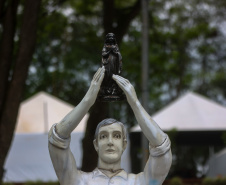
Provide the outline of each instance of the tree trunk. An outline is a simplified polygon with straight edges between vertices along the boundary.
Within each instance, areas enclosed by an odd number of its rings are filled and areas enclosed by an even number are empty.
[[[82,170],[88,172],[93,171],[93,170],[97,165],[97,153],[94,148],[93,141],[96,128],[99,122],[108,117],[108,104],[103,102],[96,102],[92,108],[90,112],[90,116],[88,122],[87,121],[87,126],[85,136],[82,143],[83,145],[83,153]]]
[[[115,12],[113,11],[115,11],[114,6],[114,0],[103,0],[103,22],[104,30],[104,34],[107,35],[107,33],[113,32],[113,28],[112,25],[114,21],[114,16]]]
[[[117,16],[117,27],[115,27],[114,31],[117,36],[118,44],[120,44],[122,40],[124,35],[128,32],[128,27],[129,29],[130,24],[135,17],[140,13],[141,7],[141,0],[137,0],[134,4],[134,5],[129,8],[131,10],[127,12],[129,13],[124,13],[124,11],[121,11],[121,13],[114,15]],[[122,14],[121,15],[121,16],[118,15]]]
[[[17,1],[12,1],[9,6],[8,6],[4,17],[3,18],[3,32],[1,40],[0,53],[0,104],[0,119],[2,116],[3,111],[5,100],[4,102],[7,92],[8,80],[9,76],[9,72],[11,65],[13,49],[13,42],[15,30],[16,20],[16,15],[18,3],[18,1],[16,0]],[[0,184],[4,172],[3,168],[5,157],[5,153],[3,156],[2,148],[3,144],[2,146],[1,138],[3,135],[2,131],[0,130],[0,146],[1,146],[0,151]],[[3,5],[4,7],[3,0],[1,3],[1,14],[2,16]],[[2,128],[1,127],[2,123],[0,121],[0,129]]]
[[[118,45],[120,45],[121,41],[122,41],[123,37],[127,32],[131,22],[139,13],[141,8],[141,0],[137,0],[131,7],[127,7],[125,12],[125,9],[116,9],[114,6],[114,0],[103,0],[103,24],[104,32],[105,36],[106,34],[111,32],[115,34]],[[116,25],[118,26],[113,26]]]
[[[140,0],[137,0],[135,3],[126,14],[116,14],[119,10],[115,9],[114,4],[114,0],[103,0],[103,23],[104,33],[105,35],[110,32],[113,32],[116,36],[117,41],[118,45],[121,43],[123,37],[126,33],[132,20],[137,16],[140,10],[141,5],[140,4]],[[94,132],[98,123],[109,116],[108,105],[109,104],[98,102],[96,102],[90,113],[90,116],[87,125],[85,136],[83,140],[83,155],[82,170],[85,171],[92,171],[97,165],[97,157],[98,157],[93,145]],[[117,24],[116,29],[113,25],[115,21]]]
[[[13,0],[9,6],[7,8],[5,16],[3,20],[3,32],[1,40],[0,53],[0,101],[0,118],[3,108],[4,104],[3,104],[6,94],[7,91],[6,91],[8,83],[9,74],[10,68],[12,64],[13,44],[15,31],[16,21],[16,15],[18,3],[18,0]]]
[[[7,0],[1,0],[0,3],[0,21],[3,16],[4,12],[4,8],[5,2]]]
[[[0,153],[0,180],[3,176],[3,168],[6,157],[11,144],[15,127],[16,120],[21,99],[26,78],[27,77],[28,69],[34,51],[36,38],[37,23],[38,17],[38,13],[41,2],[41,0],[27,0],[25,2],[25,6],[22,24],[21,30],[19,47],[18,52],[15,63],[15,67],[14,67],[12,79],[9,85],[8,89],[4,90],[8,93],[5,93],[4,103],[4,107],[0,119],[0,146],[1,144]]]

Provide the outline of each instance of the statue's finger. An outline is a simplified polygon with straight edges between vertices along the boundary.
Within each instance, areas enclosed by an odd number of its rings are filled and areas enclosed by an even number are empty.
[[[100,75],[98,77],[97,81],[99,82],[100,80],[100,84],[102,82],[105,74],[105,68],[101,68]]]
[[[117,81],[116,79],[116,82],[120,87],[124,92],[127,85],[124,80],[119,78],[120,77],[116,77]]]
[[[120,81],[116,80],[116,82],[123,91],[124,91],[124,87],[122,83]]]
[[[118,78],[123,80],[124,82],[129,83],[130,83],[129,80],[126,79],[121,76],[117,75],[116,75]]]
[[[100,80],[100,82],[101,84],[104,78],[105,73],[103,72],[101,75]]]
[[[114,76],[114,77],[117,83],[118,82],[120,82],[123,86],[123,80],[119,77],[121,76],[115,75]]]
[[[118,75],[114,75],[114,73],[112,77],[116,82],[117,83],[121,83],[121,80],[120,80]]]
[[[98,81],[102,73],[104,72],[105,68],[103,67],[101,68],[99,68],[95,76],[94,81]]]
[[[95,74],[93,78],[93,80],[96,80],[101,69],[100,67]]]
[[[116,74],[115,76],[113,73],[112,77],[116,82],[117,77],[116,79]]]
[[[112,77],[116,82],[119,81],[119,76],[118,75],[114,75],[113,73]]]
[[[129,84],[130,84],[130,81],[127,79],[123,78],[126,83]]]
[[[113,80],[117,82],[117,79],[115,75],[113,73],[112,78]]]
[[[125,78],[122,77],[117,75],[117,79],[124,85],[127,85],[128,84]]]

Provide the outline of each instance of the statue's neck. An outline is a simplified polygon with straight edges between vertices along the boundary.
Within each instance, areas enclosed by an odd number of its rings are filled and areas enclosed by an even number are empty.
[[[98,168],[100,171],[110,178],[116,175],[122,171],[124,169],[120,169],[113,171],[115,170],[108,170],[100,168]]]
[[[118,172],[116,171],[121,170],[121,159],[118,161],[114,163],[107,163],[103,161],[99,158],[98,161],[98,168],[101,169],[111,172]]]

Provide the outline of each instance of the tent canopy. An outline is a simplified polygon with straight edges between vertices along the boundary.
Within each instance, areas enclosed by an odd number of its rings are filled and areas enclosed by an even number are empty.
[[[179,131],[213,131],[226,130],[226,108],[204,97],[193,92],[189,92],[184,95],[180,97],[158,112],[152,116],[153,118],[164,131],[169,131],[175,128]],[[139,125],[132,127],[131,132],[141,132]]]
[[[57,181],[57,179],[50,157],[48,149],[48,134],[43,134],[37,133],[39,134],[16,134],[14,138],[8,155],[4,167],[5,171],[3,181],[6,182],[12,182],[21,183],[29,181],[42,181],[46,182],[53,181]],[[75,158],[78,169],[80,169],[82,165],[82,155],[83,153],[82,148],[82,144],[81,142],[85,134],[80,132],[75,132],[71,134],[71,141],[70,148]],[[122,166],[127,172],[131,172],[130,167],[129,142],[128,145],[122,156]]]
[[[16,127],[16,133],[47,133],[48,131],[54,123],[57,123],[63,119],[65,115],[69,113],[69,112],[75,107],[45,92],[39,92],[30,98],[26,100],[21,103],[18,115]],[[86,127],[86,123],[88,118],[88,114],[84,116],[84,117],[80,123],[76,128],[74,131],[77,132],[84,132]]]
[[[207,171],[207,176],[211,177],[215,177],[226,176],[226,148],[224,148],[224,149],[214,155],[210,158],[208,162],[209,166],[208,173]]]

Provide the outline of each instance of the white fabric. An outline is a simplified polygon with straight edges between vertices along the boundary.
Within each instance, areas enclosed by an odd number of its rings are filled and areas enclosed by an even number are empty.
[[[166,138],[162,144],[163,145],[161,145],[157,147],[152,147],[149,143],[149,148],[150,154],[151,156],[156,157],[163,155],[168,151],[170,150],[170,148],[171,144],[169,139],[167,135],[166,134]]]
[[[225,148],[219,152],[215,154],[210,158],[208,162],[209,168],[207,174],[208,177],[210,177],[214,178],[223,176],[226,177],[226,148]]]
[[[188,93],[174,101],[162,109],[152,116],[153,118],[158,124],[162,130],[167,131],[175,128],[179,131],[207,131],[226,130],[226,107],[222,106],[219,104],[193,92],[188,92]],[[142,132],[138,124],[131,129],[132,132]]]
[[[4,182],[15,182],[20,183],[30,181],[41,181],[45,182],[54,181],[58,181],[57,177],[54,171],[52,163],[49,155],[48,146],[48,134],[16,134],[13,139],[12,144],[7,157],[4,167],[5,171],[4,178]],[[71,133],[71,150],[74,155],[77,162],[78,168],[80,168],[82,164],[81,165],[82,157],[82,147],[81,143],[84,133]]]
[[[59,138],[61,137],[59,136],[58,135],[55,130],[55,125],[57,124],[55,124],[51,127],[51,131],[49,133],[49,137],[48,135],[49,142],[58,147],[64,149],[68,148],[68,147],[70,143],[71,137],[70,137],[66,139]]]
[[[119,173],[111,178],[110,178],[103,173],[98,169],[97,168],[92,172],[88,173],[84,172],[81,172],[82,181],[81,185],[121,185],[146,185],[141,183],[142,182],[144,177],[143,172],[137,175],[133,174],[129,174],[123,170]],[[147,185],[155,185],[159,184],[157,180],[152,179]]]

